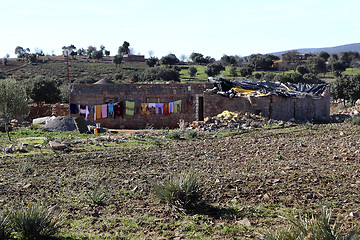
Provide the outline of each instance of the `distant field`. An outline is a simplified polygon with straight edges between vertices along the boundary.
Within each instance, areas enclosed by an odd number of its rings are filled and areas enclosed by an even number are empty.
[[[111,58],[107,58],[99,62],[83,58],[74,60],[72,59],[69,60],[70,72],[70,78],[72,82],[81,83],[92,83],[104,78],[109,78],[118,83],[122,83],[131,82],[131,78],[134,73],[144,70],[149,67],[144,63],[122,63],[118,68],[111,62]],[[67,82],[67,71],[66,60],[62,57],[48,57],[43,59],[45,63],[30,64],[14,71],[8,72],[7,76],[11,76],[19,80],[23,80],[37,75],[41,75],[51,77],[55,79],[60,83]],[[208,77],[205,73],[206,66],[196,65],[177,65],[181,68],[180,75],[180,80],[184,83],[197,83],[207,81]],[[15,59],[9,59],[7,66],[0,64],[0,71],[6,71],[25,65],[25,62],[20,62]],[[239,72],[237,72],[238,76],[233,77],[230,73],[230,66],[227,66],[225,71],[221,71],[222,77],[229,79],[237,79],[241,78]],[[325,74],[319,74],[318,77],[329,83],[336,81],[332,73],[327,73]],[[360,68],[348,68],[344,73],[349,75],[356,74],[360,74]],[[195,77],[190,77],[187,70],[191,67],[195,67],[197,72]],[[265,73],[270,72],[276,74],[282,74],[295,73],[291,70],[289,71],[270,71],[262,72]],[[121,79],[115,79],[121,75]],[[257,71],[253,73],[261,73],[260,71]]]

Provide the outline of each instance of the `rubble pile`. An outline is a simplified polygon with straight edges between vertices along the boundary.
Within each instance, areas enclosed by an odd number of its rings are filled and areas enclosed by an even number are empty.
[[[276,125],[282,127],[288,126],[294,123],[290,122],[286,122],[279,120],[267,119],[259,115],[247,113],[225,111],[215,116],[210,118],[208,117],[203,120],[205,121],[195,121],[190,124],[190,128],[201,131],[206,131],[229,130],[244,130],[254,128],[261,128],[265,126],[271,126]]]

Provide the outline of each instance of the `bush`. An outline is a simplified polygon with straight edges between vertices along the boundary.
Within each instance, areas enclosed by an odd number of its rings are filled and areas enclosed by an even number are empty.
[[[101,189],[97,187],[91,191],[87,193],[87,196],[90,201],[94,204],[102,206],[107,204],[108,194]]]
[[[161,202],[168,204],[173,210],[185,212],[194,209],[202,200],[203,190],[200,186],[198,176],[191,171],[188,173],[182,173],[179,177],[175,178],[171,178],[163,184],[159,184],[154,186],[154,192]]]
[[[158,67],[152,67],[154,68],[149,68],[144,70],[141,74],[134,74],[132,78],[133,83],[134,82],[150,82],[158,80],[167,81],[174,81],[179,82],[180,80],[180,76],[179,72],[172,68]]]
[[[180,130],[172,130],[174,131],[170,131],[167,133],[167,137],[174,140],[179,140],[181,139],[182,131]]]
[[[321,239],[325,240],[329,239],[330,240],[334,239],[341,240],[351,240],[360,239],[359,233],[355,231],[352,231],[348,234],[344,234],[340,232],[337,225],[335,223],[332,227],[330,224],[331,216],[331,212],[327,208],[323,207],[321,210],[321,216],[316,218],[313,214],[311,217],[306,215],[295,218],[290,219],[291,226],[286,228],[281,228],[274,231],[269,230],[262,235],[260,239],[267,240],[290,240],[301,239],[316,240]]]
[[[360,116],[356,116],[346,119],[346,122],[353,125],[360,125]]]
[[[14,210],[11,215],[12,228],[15,234],[18,239],[30,240],[45,239],[50,236],[54,235],[58,230],[62,224],[61,215],[55,213],[55,208],[45,208],[41,206],[37,205],[30,204],[28,207],[20,209]]]
[[[192,139],[197,137],[197,132],[193,130],[189,130],[188,132],[187,130],[187,134],[188,138],[191,138]]]

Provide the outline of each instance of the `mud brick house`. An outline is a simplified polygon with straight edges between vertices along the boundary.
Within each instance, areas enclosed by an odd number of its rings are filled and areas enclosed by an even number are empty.
[[[180,120],[187,122],[202,121],[206,117],[212,117],[226,110],[259,114],[264,117],[287,121],[291,119],[302,121],[329,121],[330,115],[330,97],[328,85],[316,85],[316,87],[300,86],[300,88],[278,85],[266,86],[264,91],[261,86],[254,86],[247,84],[240,86],[222,82],[197,84],[166,83],[162,84],[116,84],[102,80],[94,84],[72,84],[70,98],[70,111],[73,116],[81,115],[107,128],[144,128],[148,127],[161,128],[177,128]]]

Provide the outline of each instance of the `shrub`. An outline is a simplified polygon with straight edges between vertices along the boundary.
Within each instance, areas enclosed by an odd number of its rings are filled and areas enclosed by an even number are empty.
[[[0,214],[0,239],[6,240],[11,238],[11,226],[9,218],[10,216],[9,212],[5,211],[1,213]]]
[[[330,240],[334,239],[341,240],[351,240],[360,239],[360,234],[356,231],[352,231],[348,234],[344,234],[338,230],[338,224],[330,225],[331,216],[331,212],[327,208],[323,207],[321,210],[321,216],[316,218],[313,214],[310,218],[308,215],[300,216],[296,219],[290,219],[291,226],[286,228],[280,228],[274,231],[268,230],[259,238],[265,240],[288,240],[296,239],[319,240],[317,239]]]
[[[187,134],[188,138],[191,138],[192,139],[197,137],[197,132],[193,130],[189,130],[188,132],[187,130]]]
[[[91,191],[87,193],[87,195],[88,199],[94,204],[102,206],[107,204],[108,194],[101,189],[102,188],[96,187]]]
[[[354,117],[347,119],[346,120],[347,123],[354,125],[360,125],[360,116],[354,116]]]
[[[18,209],[13,211],[11,215],[12,228],[15,234],[18,239],[30,240],[45,239],[50,236],[54,235],[62,224],[61,215],[56,213],[54,207],[48,208],[43,207],[39,205],[31,204],[25,208]]]
[[[33,174],[35,170],[34,168],[34,164],[30,162],[24,161],[23,161],[19,163],[18,168],[19,172],[23,175],[26,176],[24,175],[29,175]]]
[[[164,183],[160,184],[154,186],[154,192],[158,198],[159,197],[160,201],[165,203],[172,207],[173,210],[178,211],[188,211],[195,208],[202,200],[203,190],[200,186],[198,176],[191,171],[188,173],[183,173],[177,178],[173,177]]]
[[[170,131],[167,133],[167,137],[174,140],[179,140],[181,139],[182,131],[180,130],[172,130],[174,131]]]

